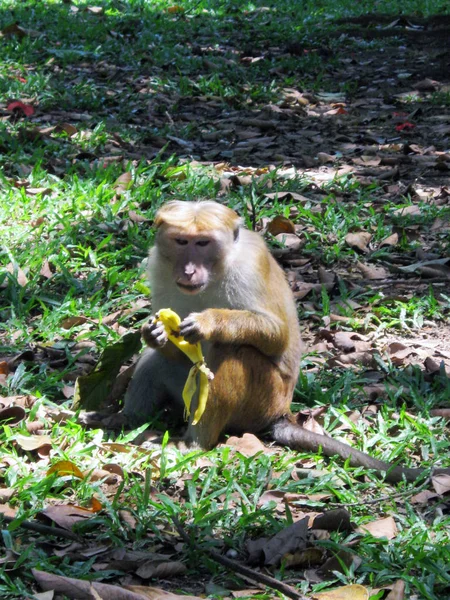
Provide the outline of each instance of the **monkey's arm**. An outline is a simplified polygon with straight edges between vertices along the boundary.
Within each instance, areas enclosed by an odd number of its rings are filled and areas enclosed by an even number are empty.
[[[306,430],[296,423],[292,422],[288,416],[280,419],[273,424],[270,432],[273,440],[294,450],[304,450],[314,453],[321,451],[326,456],[339,456],[345,460],[349,459],[351,466],[362,467],[385,474],[385,480],[390,483],[397,483],[403,480],[413,482],[424,473],[424,468],[411,468],[394,465],[372,457],[342,442],[320,434]],[[433,469],[433,474],[450,474],[450,469],[442,468]]]
[[[281,355],[287,347],[289,334],[288,328],[283,320],[269,313],[245,310],[213,309],[208,309],[200,313],[192,313],[182,321],[180,328],[180,334],[192,343],[203,340],[224,344],[243,345],[249,345],[254,347],[264,354],[272,357]]]

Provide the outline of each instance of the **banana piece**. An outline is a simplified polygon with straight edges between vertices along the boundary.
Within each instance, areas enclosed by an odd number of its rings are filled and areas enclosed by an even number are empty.
[[[179,334],[179,330],[181,322],[179,315],[170,309],[162,309],[155,314],[154,322],[160,321],[163,324],[169,340],[177,346],[194,364],[190,371],[183,390],[182,395],[185,406],[185,417],[187,418],[190,414],[190,407],[193,396],[197,389],[197,376],[199,373],[199,395],[197,408],[194,415],[192,423],[194,425],[198,423],[205,409],[209,392],[209,383],[214,377],[213,373],[206,366],[200,342],[193,344],[189,343]]]

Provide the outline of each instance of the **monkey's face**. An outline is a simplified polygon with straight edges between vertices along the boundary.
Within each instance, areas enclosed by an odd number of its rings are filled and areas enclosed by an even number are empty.
[[[201,233],[187,234],[179,230],[173,231],[168,230],[161,241],[160,237],[158,244],[160,249],[173,266],[173,278],[180,292],[187,295],[196,295],[205,290],[214,278],[214,272],[221,255],[221,243],[214,235]]]

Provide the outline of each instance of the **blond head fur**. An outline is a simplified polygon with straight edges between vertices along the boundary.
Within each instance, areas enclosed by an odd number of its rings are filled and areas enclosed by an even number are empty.
[[[171,201],[162,206],[157,212],[154,223],[157,229],[164,225],[171,227],[176,227],[187,233],[201,233],[202,231],[221,230],[234,231],[239,227],[241,220],[235,211],[223,205],[210,201],[193,202],[181,201]]]

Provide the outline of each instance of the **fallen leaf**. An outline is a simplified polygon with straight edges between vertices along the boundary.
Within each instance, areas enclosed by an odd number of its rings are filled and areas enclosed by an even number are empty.
[[[385,279],[389,277],[389,272],[382,267],[376,267],[372,265],[367,265],[362,263],[358,261],[356,264],[358,268],[366,279],[371,280],[376,280]]]
[[[146,586],[129,585],[123,587],[127,590],[142,594],[143,595],[138,597],[142,600],[144,599],[155,600],[204,600],[201,598],[196,596],[186,595],[180,595],[169,592],[156,587]],[[129,597],[117,597],[117,600],[134,600],[134,598],[127,599]],[[116,600],[116,597],[113,599]]]
[[[25,287],[27,285],[28,281],[28,280],[24,272],[21,268],[16,265],[12,264],[14,263],[10,263],[5,267],[8,272],[16,277],[16,281],[21,287]]]
[[[50,505],[38,514],[49,519],[62,528],[71,531],[73,527],[76,523],[83,522],[93,517],[92,511],[75,506],[59,505],[54,506]]]
[[[117,376],[123,363],[139,352],[142,346],[140,331],[125,334],[119,341],[105,348],[95,368],[89,375],[85,375],[78,377],[76,381],[73,405],[75,409],[82,408],[86,410],[97,410],[110,394]]]
[[[450,475],[442,474],[437,474],[432,476],[432,485],[435,490],[439,495],[443,495],[450,491]]]
[[[385,599],[386,600],[404,600],[405,598],[405,582],[402,580],[397,580],[392,587],[391,591],[388,594]]]
[[[113,183],[113,187],[118,195],[122,194],[129,189],[132,185],[132,176],[131,172],[125,172],[117,178],[114,184]]]
[[[351,585],[343,586],[329,591],[314,593],[309,597],[314,600],[369,600],[369,590],[363,586],[358,584],[353,584]]]
[[[179,561],[158,561],[150,560],[141,565],[136,571],[136,574],[143,579],[158,578],[162,579],[179,576],[184,574],[187,572],[187,568],[185,564]]]
[[[183,600],[201,600],[192,596],[181,596],[165,592],[156,588],[147,588],[143,586],[133,586],[134,591],[125,588],[121,585],[113,585],[60,576],[35,569],[32,569],[32,573],[40,587],[45,591],[52,590],[71,599],[90,599],[95,600],[94,591],[97,595],[97,598],[105,599],[105,598],[117,600],[143,600],[146,598],[153,600],[174,600],[183,598]],[[157,590],[153,596],[143,591]]]
[[[77,478],[82,479],[85,477],[81,470],[73,463],[67,460],[62,460],[64,461],[59,461],[50,467],[47,472],[47,476],[55,473],[59,476],[71,475]]]
[[[439,83],[428,78],[426,78],[422,80],[413,85],[413,88],[419,91],[436,91],[439,87]]]
[[[81,316],[73,316],[64,318],[60,323],[60,326],[64,329],[68,330],[72,328],[73,327],[79,326],[85,324],[88,320],[88,318],[80,315]]]
[[[42,435],[33,435],[27,436],[19,434],[15,436],[16,443],[23,449],[27,451],[35,450],[44,446],[48,446],[51,448],[52,444],[52,440],[50,436]]]
[[[45,259],[41,267],[40,271],[40,275],[46,278],[46,279],[50,279],[53,275],[53,274],[50,267],[49,260]]]
[[[21,406],[10,406],[0,410],[0,423],[3,425],[8,424],[6,425],[12,426],[18,424],[26,418],[26,413],[25,409]]]
[[[395,246],[398,244],[399,236],[397,233],[393,233],[393,234],[389,236],[380,242],[380,248],[384,246]]]
[[[245,433],[242,437],[230,436],[227,440],[226,445],[231,446],[245,456],[253,456],[260,452],[266,452],[266,448],[258,438],[254,435],[249,433]]]
[[[433,500],[439,498],[439,494],[438,494],[429,490],[424,490],[411,497],[410,502],[414,504],[426,504],[431,500]]]
[[[277,215],[268,223],[267,228],[267,232],[276,237],[279,234],[295,234],[295,226],[293,222],[289,219],[281,215]]]
[[[309,518],[305,517],[282,530],[270,539],[264,538],[257,540],[250,540],[247,544],[247,549],[249,553],[249,561],[253,563],[262,561],[266,565],[276,566],[280,564],[286,554],[305,549],[308,530]]]
[[[359,250],[364,253],[370,252],[369,251],[368,245],[373,235],[367,232],[360,231],[360,232],[351,233],[347,234],[345,238],[345,242],[351,247]]]
[[[292,251],[298,250],[301,245],[301,240],[297,235],[288,233],[280,233],[274,237],[285,247]]]
[[[390,517],[385,518],[369,522],[362,525],[357,529],[362,532],[366,532],[370,533],[373,537],[380,538],[386,538],[390,540],[395,538],[398,532],[394,519]]]

